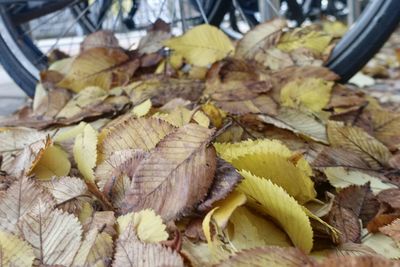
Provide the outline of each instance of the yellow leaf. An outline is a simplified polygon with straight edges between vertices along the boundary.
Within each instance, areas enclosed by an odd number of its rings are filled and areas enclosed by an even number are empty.
[[[197,123],[202,126],[206,128],[208,128],[210,124],[210,120],[201,110],[195,112],[192,119]]]
[[[211,122],[215,127],[219,128],[222,126],[223,120],[226,116],[223,111],[216,107],[214,104],[210,103],[207,103],[202,105],[202,109],[204,113],[208,116],[211,121]]]
[[[270,245],[286,247],[293,246],[288,236],[277,226],[272,222],[245,207],[238,207],[231,216],[229,220],[232,225],[232,232],[228,231],[230,235],[230,239],[235,248],[239,250]]]
[[[360,128],[355,126],[347,126],[340,122],[329,121],[327,127],[328,139],[332,146],[341,148],[350,151],[357,155],[365,161],[370,167],[374,169],[379,169],[383,167],[381,166],[386,166],[391,154],[387,147],[370,135]]]
[[[86,202],[84,202],[81,210],[78,217],[80,222],[82,223],[86,221],[87,219],[91,218],[94,211],[92,205],[90,203]]]
[[[101,267],[105,267],[109,265],[110,258],[113,256],[113,242],[112,237],[108,234],[104,232],[99,232],[98,229],[92,229],[86,234],[85,238],[81,244],[79,250],[74,259],[72,266],[90,267],[92,266]]]
[[[121,234],[131,226],[134,228],[139,239],[144,242],[152,243],[156,243],[167,240],[168,234],[166,231],[166,225],[162,221],[161,217],[154,212],[155,211],[150,209],[146,209],[138,212],[131,213],[118,217],[117,221],[118,227],[117,229],[119,234]]]
[[[259,210],[272,217],[288,235],[295,246],[301,249],[307,253],[311,251],[313,244],[313,233],[309,219],[301,206],[280,187],[274,184],[269,180],[257,177],[246,171],[241,171],[241,173],[245,178],[239,186],[238,190],[245,193],[248,198],[248,202]]]
[[[224,199],[215,203],[214,206],[219,207],[215,212],[214,210],[212,217],[213,219],[220,228],[225,228],[228,221],[230,217],[235,210],[237,208],[242,205],[246,204],[246,196],[242,193],[235,191],[234,191]]]
[[[330,167],[323,170],[328,179],[331,184],[336,188],[340,189],[345,188],[352,185],[363,185],[369,182],[372,191],[376,194],[384,190],[393,188],[397,188],[395,185],[387,183],[383,183],[381,179],[359,171],[353,170],[347,170],[342,167]]]
[[[57,177],[61,176],[65,176],[69,174],[71,168],[71,164],[68,158],[68,154],[63,150],[59,147],[54,145],[50,145],[44,152],[41,158],[34,168],[33,167],[32,173],[38,178],[42,180],[46,180],[50,179],[55,176]]]
[[[74,158],[79,170],[84,178],[87,182],[94,183],[95,178],[94,175],[94,170],[93,170],[96,165],[97,155],[97,131],[93,127],[88,124],[85,127],[82,133],[77,135],[75,141],[73,152]]]
[[[5,266],[32,267],[33,263],[35,257],[32,249],[29,244],[15,236],[11,234],[6,232],[0,231],[0,265]]]
[[[334,83],[329,81],[324,80],[320,78],[298,78],[286,84],[281,90],[281,101],[282,105],[296,108],[304,106],[310,110],[315,112],[319,112],[329,103],[331,91]]]
[[[101,102],[107,98],[107,92],[101,88],[96,86],[91,86],[83,89],[70,100],[61,110],[56,117],[59,118],[70,118],[82,112],[86,108],[84,107],[92,106],[96,104]]]
[[[144,116],[148,114],[152,106],[151,100],[149,99],[147,99],[147,100],[138,105],[133,108],[132,112],[135,116],[139,118]]]
[[[259,177],[267,179],[284,189],[289,195],[293,197],[302,204],[315,198],[316,196],[316,192],[314,188],[314,184],[310,177],[294,164],[290,161],[288,157],[284,157],[278,154],[272,153],[268,153],[268,150],[260,153],[250,154],[239,158],[231,162],[234,167],[240,170],[246,170]]]
[[[315,54],[318,55],[323,53],[330,43],[332,39],[332,36],[326,33],[312,30],[309,26],[305,28],[298,28],[290,32],[285,33],[281,38],[277,47],[283,51],[290,52],[299,48],[306,48],[310,50]]]
[[[323,29],[323,31],[331,35],[336,38],[342,37],[348,30],[348,28],[343,22],[335,20],[336,21],[330,21],[326,20],[322,23]]]
[[[100,48],[92,48],[82,53],[76,58],[74,60],[65,78],[57,84],[60,87],[70,89],[76,93],[89,86],[98,86],[105,90],[111,89],[115,82],[115,74],[125,76],[129,75],[128,74],[115,67],[129,60],[129,56],[120,49]],[[127,82],[130,77],[125,77]]]
[[[254,141],[250,140],[232,144],[213,144],[221,157],[231,163],[236,169],[248,171],[257,176],[271,180],[274,183],[284,188],[287,192],[301,203],[304,203],[316,197],[316,193],[314,189],[314,185],[310,177],[312,171],[307,161],[301,156],[291,151],[284,145],[280,141],[276,140],[259,139]],[[292,158],[295,157],[296,159],[293,163]]]
[[[54,138],[54,141],[57,142],[61,142],[74,138],[79,134],[82,133],[87,123],[83,122],[80,122],[79,124],[71,128],[61,128],[57,133]]]
[[[234,48],[229,38],[220,30],[216,27],[205,24],[192,28],[183,35],[179,37],[172,38],[164,42],[166,46],[174,50],[177,54],[181,55],[191,64],[198,66],[206,66],[224,58],[228,55],[233,52]]]

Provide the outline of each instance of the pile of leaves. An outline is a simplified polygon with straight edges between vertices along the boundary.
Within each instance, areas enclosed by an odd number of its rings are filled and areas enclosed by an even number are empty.
[[[256,27],[235,44],[218,29],[208,25],[197,26],[179,37],[172,37],[166,24],[158,21],[134,50],[126,51],[118,46],[118,40],[109,32],[93,33],[81,44],[81,53],[73,58],[57,51],[50,56],[56,61],[41,76],[33,102],[10,117],[1,119],[0,139],[1,165],[0,188],[0,263],[7,266],[398,266],[400,234],[400,114],[383,108],[378,101],[359,89],[336,83],[339,77],[323,66],[338,37],[335,27],[311,26],[289,30],[283,20],[275,20]]]

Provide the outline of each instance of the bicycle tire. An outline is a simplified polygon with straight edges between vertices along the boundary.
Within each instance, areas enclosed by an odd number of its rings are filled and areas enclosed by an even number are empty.
[[[335,47],[326,65],[330,69],[340,76],[342,82],[346,82],[355,74],[375,55],[388,39],[395,30],[400,21],[400,0],[378,0],[370,3],[357,22],[356,26],[351,28]]]

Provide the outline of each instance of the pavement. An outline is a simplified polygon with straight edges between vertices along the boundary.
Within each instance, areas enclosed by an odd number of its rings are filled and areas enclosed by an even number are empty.
[[[14,112],[19,108],[28,100],[27,96],[25,94],[15,83],[8,75],[2,67],[0,67],[0,116],[8,115]]]

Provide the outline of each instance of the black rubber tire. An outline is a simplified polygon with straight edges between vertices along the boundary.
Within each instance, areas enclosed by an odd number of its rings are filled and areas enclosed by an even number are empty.
[[[4,41],[0,35],[0,49],[1,51],[0,62],[3,67],[9,75],[14,81],[29,97],[33,97],[35,92],[35,88],[37,83],[37,78],[32,75],[23,65],[20,61],[16,59],[13,53]]]
[[[364,66],[380,49],[396,29],[400,21],[400,0],[375,0],[368,5],[357,22],[356,26],[351,28],[335,47],[326,65],[329,68],[340,76],[342,82],[346,82]]]

